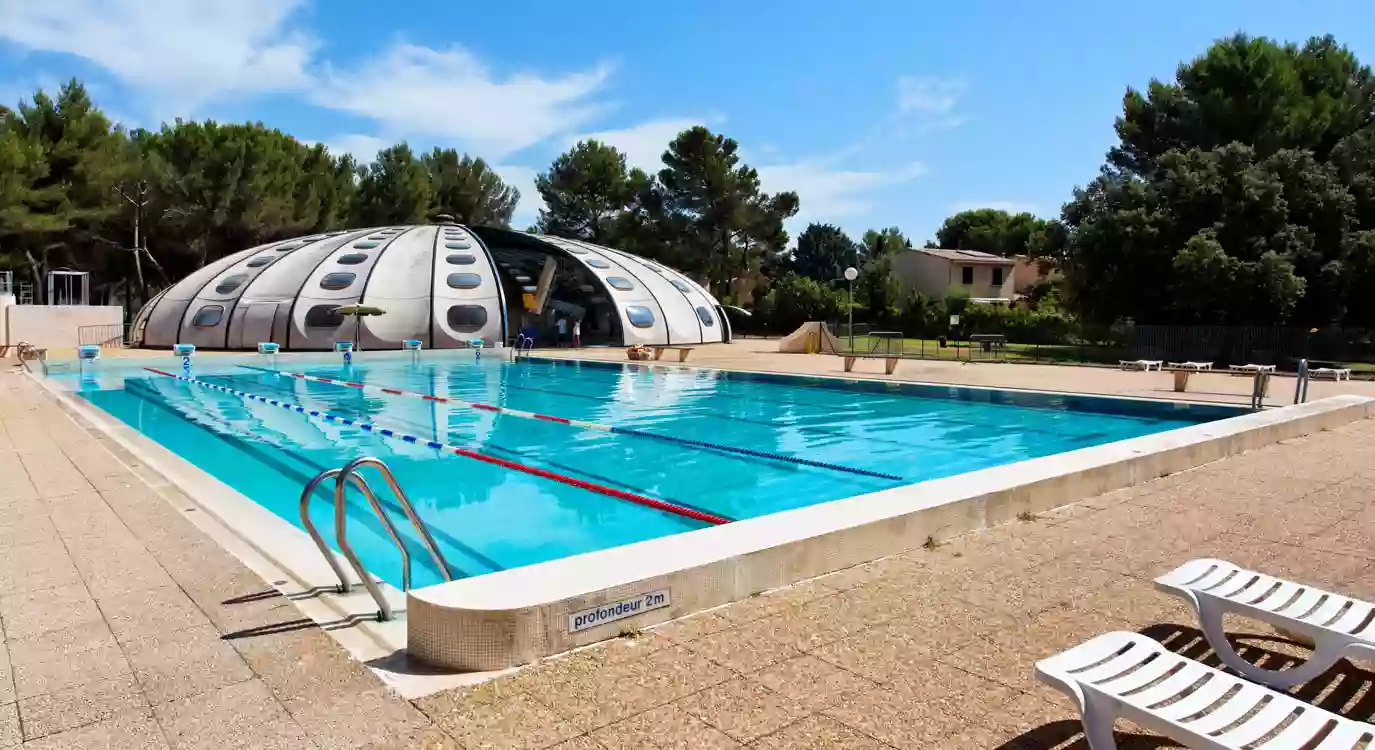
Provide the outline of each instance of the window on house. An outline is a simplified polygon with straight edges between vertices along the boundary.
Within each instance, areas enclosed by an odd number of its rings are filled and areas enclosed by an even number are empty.
[[[991,283],[994,287],[999,286],[1003,283],[1003,276],[1004,270],[999,267],[992,268]]]
[[[974,268],[971,266],[965,266],[961,268],[962,274],[962,284],[967,285],[972,285],[974,282]]]

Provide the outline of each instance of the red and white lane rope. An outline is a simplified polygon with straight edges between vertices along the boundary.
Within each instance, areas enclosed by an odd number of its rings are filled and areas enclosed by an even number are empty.
[[[507,408],[479,402],[473,402],[351,381],[245,365],[239,365],[247,369],[316,382],[398,396],[409,397],[497,413],[520,418],[557,423],[580,428],[653,439],[698,448],[808,466],[895,481],[905,481],[900,476],[827,462],[801,458],[789,455],[648,432],[640,430]]]
[[[153,368],[145,367],[147,371],[194,385],[275,406],[329,422],[337,422],[408,443],[423,445],[438,450],[477,460],[615,498],[631,502],[707,523],[719,525],[729,523],[729,519],[680,505],[533,467],[464,448],[392,430],[373,423],[357,420],[307,408],[299,405],[246,392]]]

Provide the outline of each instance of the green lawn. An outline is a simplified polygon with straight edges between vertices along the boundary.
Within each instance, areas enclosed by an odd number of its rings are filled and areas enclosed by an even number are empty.
[[[937,339],[905,338],[900,340],[866,335],[854,337],[854,351],[861,353],[883,354],[890,351],[897,353],[900,345],[901,355],[908,357],[960,361],[990,361],[1068,363],[1093,363],[1116,364],[1120,357],[1118,351],[1109,347],[1088,345],[1082,346],[1065,344],[1041,345],[1008,343],[992,351],[983,351],[981,343],[964,341],[948,341],[943,348]],[[849,338],[837,337],[845,350],[849,348]]]

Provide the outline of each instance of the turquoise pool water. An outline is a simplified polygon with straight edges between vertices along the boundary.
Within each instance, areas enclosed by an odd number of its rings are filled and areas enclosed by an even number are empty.
[[[453,405],[297,379],[202,357],[194,374],[199,380],[476,451],[553,473],[683,505],[732,519],[742,519],[1243,414],[1232,408],[926,386],[856,383],[778,376],[528,360],[512,364],[492,356],[482,361],[439,356],[414,362],[400,359],[307,365],[281,360],[281,369],[628,428],[784,457],[774,459],[525,419]],[[393,469],[422,518],[428,523],[457,579],[700,528],[704,523],[591,491],[202,387],[113,362],[98,380],[56,373],[92,403],[298,527],[302,486],[318,473],[364,455],[378,456]],[[369,570],[397,586],[401,581],[399,555],[360,496],[351,498],[350,540]],[[416,587],[443,580],[422,547],[409,538]],[[322,489],[311,515],[331,544],[333,525],[328,493]],[[790,462],[786,456],[896,476],[886,479]],[[398,529],[410,533],[399,511],[394,513]],[[368,477],[386,500],[385,483]]]

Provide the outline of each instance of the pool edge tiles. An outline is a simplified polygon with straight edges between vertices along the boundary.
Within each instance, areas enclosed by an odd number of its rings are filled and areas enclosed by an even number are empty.
[[[490,670],[511,667],[616,636],[625,628],[643,628],[814,577],[920,547],[929,539],[940,540],[1013,521],[1019,514],[1041,512],[1294,437],[1375,416],[1375,398],[1345,395],[1239,416],[847,498],[420,589],[408,591],[408,653],[437,667],[461,670]],[[591,610],[618,613],[589,628],[573,624],[574,616]],[[651,598],[663,606],[633,606]]]

